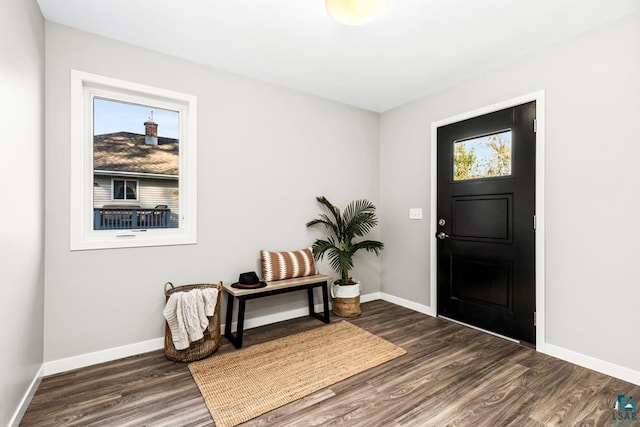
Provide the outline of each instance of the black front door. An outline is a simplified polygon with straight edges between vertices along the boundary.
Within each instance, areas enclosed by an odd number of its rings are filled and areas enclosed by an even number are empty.
[[[437,268],[438,314],[519,340],[535,343],[534,313],[535,309],[535,134],[535,101],[438,128],[437,141],[437,237],[438,241]]]

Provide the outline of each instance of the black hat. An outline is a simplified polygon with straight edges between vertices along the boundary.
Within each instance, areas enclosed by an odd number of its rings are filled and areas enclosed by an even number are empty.
[[[267,283],[260,281],[256,273],[252,271],[253,272],[249,272],[241,273],[239,276],[238,282],[232,284],[232,287],[237,288],[242,288],[249,289],[265,287]]]

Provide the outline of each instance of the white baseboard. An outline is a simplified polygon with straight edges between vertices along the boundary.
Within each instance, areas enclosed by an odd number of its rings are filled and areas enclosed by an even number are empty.
[[[164,348],[164,336],[146,341],[71,357],[47,362],[43,363],[45,376],[93,365]],[[245,319],[245,330],[265,325],[300,317],[308,316],[309,312],[307,307],[304,307],[267,315]],[[380,293],[373,293],[361,296],[361,301],[364,302],[380,299]],[[315,307],[316,313],[322,310],[322,304],[316,304]],[[225,326],[223,323],[221,326],[223,332]],[[233,330],[237,326],[234,321]]]
[[[160,337],[146,341],[44,363],[23,401],[27,405],[21,405],[14,416],[14,420],[17,415],[21,418],[42,376],[49,375],[143,353],[163,349],[164,345],[164,338]],[[635,370],[618,365],[546,343],[538,343],[537,351],[634,384],[640,385],[640,372]],[[361,296],[361,302],[367,302],[380,299],[430,316],[437,317],[431,307],[382,292],[375,292]],[[308,315],[308,308],[305,307],[257,317],[245,319],[245,330],[261,326]],[[322,309],[322,304],[316,304],[315,309],[319,313]],[[223,332],[225,324],[221,325]],[[234,321],[233,328],[237,326]]]
[[[245,319],[244,330],[249,329],[295,318],[307,316],[309,315],[309,311],[308,307],[303,307],[305,308],[294,309],[282,312],[251,318]],[[362,303],[380,299],[380,293],[376,292],[364,295],[361,295],[360,300]],[[323,309],[322,304],[315,304],[315,311],[320,313]],[[232,328],[234,331],[237,326],[237,322],[232,322]],[[223,331],[224,329],[224,325],[222,325]]]
[[[640,385],[640,372],[635,370],[618,365],[589,356],[546,343],[538,343],[536,350],[540,352],[583,367],[629,382],[636,385]],[[423,305],[385,293],[380,293],[380,299],[435,317],[436,314],[431,307]]]
[[[365,295],[361,295],[360,300],[363,303],[382,299],[381,296],[382,294],[379,292],[373,292],[375,293],[370,293]]]
[[[628,382],[640,386],[640,372],[623,366],[618,365],[589,356],[548,343],[544,343],[536,349],[543,353],[560,359]],[[621,394],[625,390],[620,390]]]
[[[308,316],[309,312],[308,306],[303,308],[295,309],[257,317],[245,318],[244,327],[245,330],[282,321],[289,320],[294,318]],[[316,303],[315,308],[316,312],[323,310],[322,304],[318,305]],[[232,329],[235,330],[237,326],[237,322],[232,322]],[[223,331],[224,331],[225,324],[221,325]]]
[[[436,314],[432,308],[432,307],[421,304],[385,293],[380,293],[380,299],[381,299],[406,308],[434,317],[436,317]]]
[[[44,363],[44,374],[45,376],[67,371],[114,360],[164,348],[164,338],[162,337],[145,341],[117,347],[94,352],[48,362]]]
[[[41,366],[29,386],[12,417],[9,421],[8,427],[18,427],[32,399],[35,394],[44,374],[43,366]]]

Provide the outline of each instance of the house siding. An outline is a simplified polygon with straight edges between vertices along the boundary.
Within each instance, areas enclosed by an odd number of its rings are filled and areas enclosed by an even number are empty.
[[[144,208],[153,208],[158,205],[166,205],[173,211],[178,212],[179,208],[178,193],[178,180],[162,179],[132,178],[126,177],[113,177],[124,179],[138,179],[138,200],[112,200],[112,193],[111,184],[113,176],[97,176],[93,179],[95,183],[94,188],[94,207],[98,208],[111,204],[125,204],[138,205]]]
[[[101,208],[107,205],[114,205],[112,204],[138,206],[144,208],[153,208],[159,205],[166,205],[171,211],[171,227],[178,227],[179,219],[178,180],[154,178],[141,178],[117,177],[124,179],[138,179],[138,200],[112,200],[112,178],[118,176],[94,176],[94,208]]]

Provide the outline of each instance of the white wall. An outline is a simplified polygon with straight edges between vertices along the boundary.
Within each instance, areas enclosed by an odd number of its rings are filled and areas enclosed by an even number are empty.
[[[341,207],[352,199],[365,197],[377,203],[379,191],[379,115],[374,113],[222,72],[182,60],[46,22],[46,165],[46,245],[45,360],[51,362],[92,352],[163,337],[163,285],[167,280],[179,284],[237,280],[239,273],[259,269],[259,249],[290,250],[309,246],[319,234],[306,229],[305,224],[320,212],[314,196],[323,194]],[[198,245],[182,246],[69,252],[69,73],[71,68],[196,95],[198,100]],[[283,295],[248,303],[248,318],[305,307],[305,293]],[[379,292],[379,261],[364,253],[361,267],[353,272],[365,283],[365,293]],[[325,265],[321,272],[332,273]]]
[[[8,0],[3,2],[0,17],[0,92],[2,99],[0,106],[0,126],[2,130],[0,164],[0,193],[2,197],[0,228],[0,267],[2,283],[0,301],[0,323],[3,327],[2,336],[3,349],[0,353],[0,426],[15,422],[21,417],[21,404],[37,377],[43,360],[43,249],[44,183],[43,179],[44,75],[44,21],[34,0]]]
[[[634,332],[638,323],[638,284],[637,261],[640,224],[638,213],[638,172],[640,121],[640,15],[635,15],[564,42],[432,95],[384,113],[381,117],[381,237],[388,248],[382,256],[381,283],[383,292],[429,306],[429,220],[409,221],[409,207],[422,207],[429,218],[430,126],[432,122],[542,89],[546,91],[546,343],[640,372],[640,350]]]

